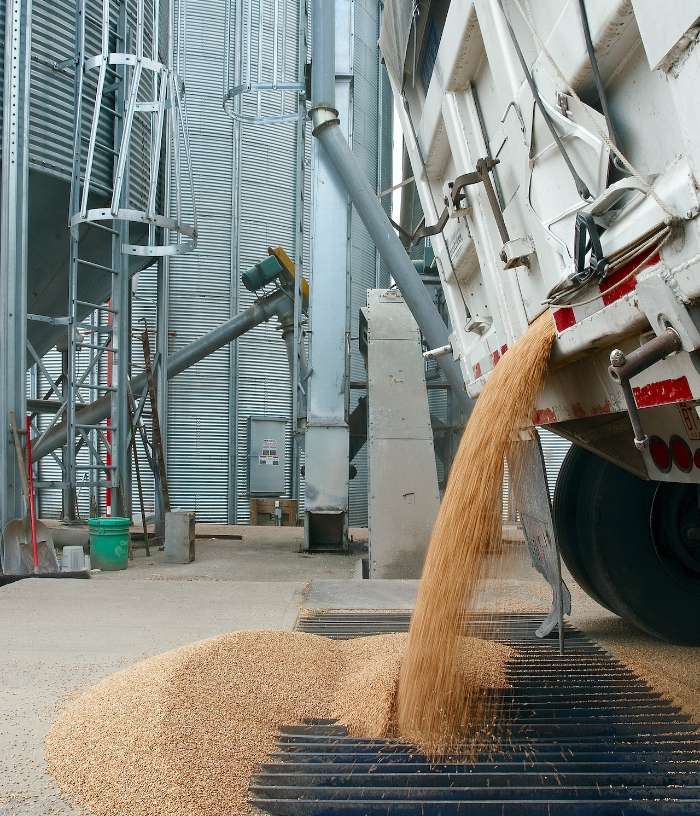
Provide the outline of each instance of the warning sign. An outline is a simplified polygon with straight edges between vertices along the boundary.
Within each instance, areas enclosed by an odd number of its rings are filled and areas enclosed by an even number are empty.
[[[259,464],[262,465],[279,466],[280,462],[278,450],[278,444],[276,440],[270,439],[264,439],[258,459]]]

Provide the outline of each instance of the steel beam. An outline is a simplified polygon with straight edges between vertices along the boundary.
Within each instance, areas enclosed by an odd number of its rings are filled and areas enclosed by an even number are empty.
[[[0,448],[0,522],[3,528],[8,520],[22,514],[20,480],[9,430],[9,412],[13,410],[20,423],[26,412],[26,307],[27,283],[28,164],[29,101],[32,0],[8,0],[5,11],[4,93],[2,151],[2,171],[0,183],[0,421],[3,432]]]

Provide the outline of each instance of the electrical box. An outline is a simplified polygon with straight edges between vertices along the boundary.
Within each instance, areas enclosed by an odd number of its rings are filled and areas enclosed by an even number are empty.
[[[250,496],[282,496],[285,492],[285,429],[287,421],[283,416],[250,416],[248,422],[248,487]]]

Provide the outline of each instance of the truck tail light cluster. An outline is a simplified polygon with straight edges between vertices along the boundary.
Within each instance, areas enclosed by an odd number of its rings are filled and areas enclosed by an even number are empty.
[[[651,436],[649,443],[649,453],[656,467],[663,473],[668,473],[673,465],[683,472],[687,473],[691,471],[694,466],[700,468],[700,447],[693,454],[687,442],[681,436],[673,435],[667,444],[660,436]]]
[[[672,462],[670,449],[666,444],[663,439],[657,436],[651,436],[649,443],[649,451],[652,459],[657,468],[663,473],[667,473],[670,471]]]
[[[686,441],[682,438],[678,436],[672,436],[670,442],[671,454],[675,465],[682,471],[687,473],[691,471],[693,466],[693,455]]]

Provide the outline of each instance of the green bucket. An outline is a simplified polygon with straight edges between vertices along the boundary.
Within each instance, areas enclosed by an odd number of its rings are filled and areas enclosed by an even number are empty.
[[[128,559],[130,519],[118,517],[107,517],[105,518],[89,518],[88,523],[90,542],[90,549],[91,567],[107,571],[127,569]]]

